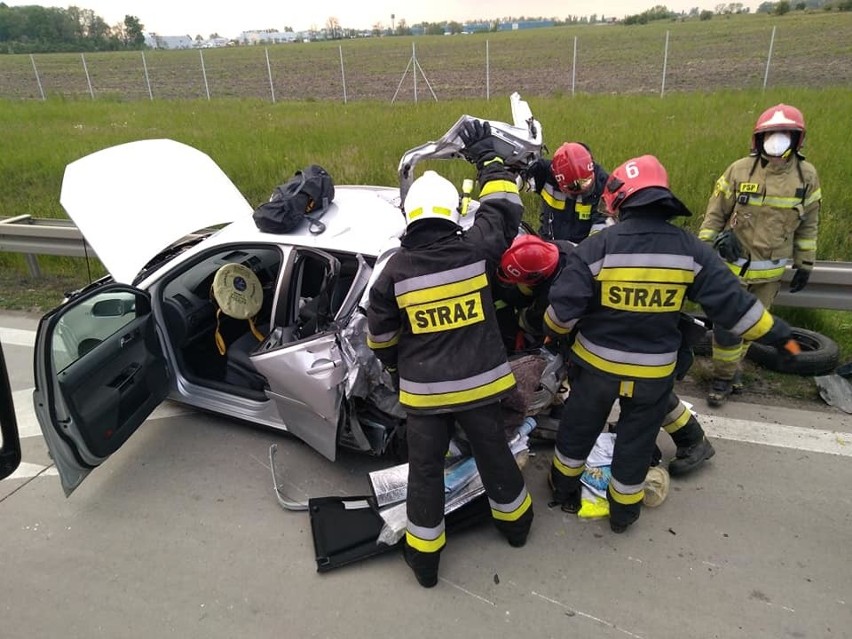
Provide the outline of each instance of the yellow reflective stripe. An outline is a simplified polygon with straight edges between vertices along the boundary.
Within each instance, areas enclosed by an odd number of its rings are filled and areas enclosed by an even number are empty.
[[[725,347],[714,344],[712,348],[712,359],[721,362],[739,362],[742,350],[742,344],[731,347]]]
[[[585,361],[599,370],[623,377],[640,378],[661,378],[669,376],[674,372],[675,362],[663,365],[647,365],[620,363],[607,360],[589,351],[577,339],[572,346],[572,351]]]
[[[399,342],[400,332],[397,332],[391,339],[383,341],[377,341],[372,337],[368,335],[367,340],[368,347],[373,350],[388,348],[394,346]]]
[[[568,477],[576,477],[581,475],[584,470],[585,464],[575,468],[566,465],[554,454],[553,461],[553,467],[561,474]]]
[[[720,194],[724,194],[726,197],[730,197],[733,193],[729,183],[723,175],[717,179],[715,185],[713,194],[714,198]]]
[[[775,321],[769,312],[764,310],[759,320],[750,328],[742,334],[743,339],[751,341],[755,340],[763,336],[771,330]]]
[[[803,204],[807,206],[817,201],[821,200],[821,188],[819,188],[807,198],[805,200]]]
[[[504,521],[517,521],[530,507],[532,502],[530,494],[528,493],[520,506],[511,512],[505,512],[497,510],[493,508],[491,509],[492,517],[497,520]]]
[[[663,427],[666,432],[670,434],[675,432],[684,426],[689,421],[690,413],[686,406],[681,402],[678,407],[680,411],[679,415],[675,418],[665,423]]]
[[[719,233],[719,231],[712,229],[701,229],[698,234],[698,238],[703,241],[709,241],[714,240]]]
[[[595,278],[600,281],[614,281],[635,283],[643,282],[690,283],[694,282],[694,272],[690,270],[670,268],[630,267],[604,267]]]
[[[488,284],[486,274],[482,274],[460,281],[421,289],[401,294],[396,296],[398,306],[402,309],[408,306],[446,299],[463,295],[485,288]]]
[[[784,265],[776,267],[770,269],[756,270],[749,269],[744,276],[744,280],[770,279],[780,278],[784,274],[785,266]]]
[[[451,217],[452,213],[450,209],[444,207],[432,206],[432,213],[443,216],[447,217]],[[423,215],[424,211],[423,207],[419,207],[414,209],[408,213],[409,220],[413,220]]]
[[[480,191],[480,198],[494,193],[504,192],[518,194],[519,194],[519,190],[517,186],[514,182],[506,180],[492,180],[483,185]]]
[[[417,537],[410,532],[406,530],[406,541],[407,545],[416,550],[426,553],[433,553],[442,549],[446,543],[446,535],[443,531],[435,540],[425,540]]]
[[[576,322],[576,320],[573,320],[566,324],[560,323],[554,316],[552,307],[548,307],[544,316],[544,324],[553,332],[560,335],[568,335]]]
[[[497,310],[501,310],[508,307],[508,303],[502,300],[497,300],[494,304],[495,309]]]
[[[808,250],[815,251],[817,247],[817,240],[814,238],[802,238],[796,240],[795,243],[796,248],[803,250]]]
[[[416,394],[400,389],[399,400],[401,404],[415,408],[430,408],[464,404],[491,397],[511,388],[515,383],[515,378],[511,372],[494,381],[472,389],[445,393],[425,394]]]
[[[801,198],[772,196],[750,195],[748,199],[748,205],[757,206],[769,206],[777,208],[783,208],[790,209],[794,208],[802,203]]]
[[[636,493],[632,493],[628,494],[622,493],[615,489],[611,482],[609,485],[609,492],[615,502],[624,505],[632,505],[641,502],[644,497],[644,489],[643,489]]]
[[[555,197],[546,190],[542,190],[541,195],[542,199],[552,208],[558,210],[563,210],[566,208],[566,204],[565,200],[556,199]]]
[[[631,398],[633,397],[635,382],[631,380],[624,380],[620,382],[619,389],[619,396],[622,397]]]

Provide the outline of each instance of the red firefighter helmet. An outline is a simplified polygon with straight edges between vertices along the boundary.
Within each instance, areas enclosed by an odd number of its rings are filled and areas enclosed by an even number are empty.
[[[760,115],[755,125],[752,136],[751,145],[752,154],[762,152],[762,141],[765,134],[778,131],[789,131],[792,135],[792,150],[798,152],[801,148],[804,141],[806,130],[804,118],[800,110],[795,107],[781,103],[769,108]]]
[[[652,212],[661,214],[667,217],[676,216],[691,216],[692,212],[670,191],[668,176],[666,170],[657,158],[650,154],[629,160],[615,169],[607,180],[602,195],[608,214],[615,216],[624,206],[635,207],[658,203]]]
[[[551,169],[560,190],[571,195],[579,195],[587,192],[594,183],[594,162],[590,152],[584,145],[574,142],[569,142],[561,145],[554,154],[551,163]]]
[[[532,234],[524,234],[516,237],[512,244],[503,254],[497,273],[500,280],[505,283],[533,286],[550,277],[555,271],[559,261],[559,250],[554,244],[547,242]]]

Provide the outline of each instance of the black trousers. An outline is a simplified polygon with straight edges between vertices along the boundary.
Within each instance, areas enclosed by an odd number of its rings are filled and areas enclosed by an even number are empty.
[[[469,410],[430,415],[410,413],[407,418],[407,436],[409,456],[409,470],[407,500],[408,528],[406,538],[407,556],[413,569],[427,571],[437,569],[440,551],[444,546],[443,529],[445,500],[444,485],[444,460],[455,423],[459,424],[466,434],[491,507],[495,525],[508,538],[519,535],[525,537],[529,530],[533,516],[531,503],[522,474],[508,446],[502,425],[500,406],[497,402]]]
[[[574,366],[571,390],[565,404],[560,422],[551,476],[556,494],[566,495],[580,488],[580,477],[587,458],[604,427],[615,400],[619,399],[620,413],[616,428],[617,432],[611,468],[612,476],[608,492],[611,522],[621,525],[629,525],[639,517],[644,490],[644,482],[650,463],[657,435],[662,424],[674,382],[672,377],[654,380],[620,380],[581,366]]]

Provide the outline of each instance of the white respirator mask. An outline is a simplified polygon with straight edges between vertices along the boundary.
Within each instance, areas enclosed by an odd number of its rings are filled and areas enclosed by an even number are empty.
[[[791,135],[787,132],[777,131],[765,136],[763,143],[763,149],[766,155],[774,157],[782,157],[791,147],[792,140]]]

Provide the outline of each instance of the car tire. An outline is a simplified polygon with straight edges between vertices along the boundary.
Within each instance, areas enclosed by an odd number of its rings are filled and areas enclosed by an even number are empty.
[[[791,327],[792,337],[800,345],[801,353],[793,358],[780,358],[775,348],[754,342],[750,346],[746,357],[764,368],[779,372],[804,376],[820,375],[832,372],[838,366],[840,353],[838,344],[833,340],[822,334],[802,328]]]

